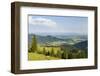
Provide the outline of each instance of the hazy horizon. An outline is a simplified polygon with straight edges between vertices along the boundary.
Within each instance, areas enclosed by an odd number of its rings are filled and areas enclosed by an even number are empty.
[[[27,34],[31,34],[42,35],[87,35],[87,34],[75,33],[29,33]]]

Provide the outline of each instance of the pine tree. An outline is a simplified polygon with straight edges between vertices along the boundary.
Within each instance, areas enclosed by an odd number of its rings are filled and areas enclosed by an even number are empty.
[[[57,53],[57,57],[61,58],[62,56],[62,54],[60,50],[58,50]]]
[[[55,56],[54,51],[54,49],[52,47],[50,55],[53,56]]]
[[[62,55],[62,59],[68,59],[68,52],[64,51],[63,51]]]
[[[33,35],[32,40],[31,49],[30,47],[31,51],[32,52],[38,51],[37,50],[37,44],[36,35]]]
[[[43,54],[46,55],[46,50],[44,46],[43,50]]]

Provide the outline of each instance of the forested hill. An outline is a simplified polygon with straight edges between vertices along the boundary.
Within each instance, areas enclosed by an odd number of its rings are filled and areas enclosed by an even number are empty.
[[[62,39],[52,36],[49,35],[45,36],[36,35],[38,42],[41,43],[51,42],[58,41],[67,41],[64,39]],[[33,35],[29,35],[29,43],[30,43]]]
[[[87,49],[88,43],[88,41],[84,41],[77,43],[73,45],[75,47],[81,49]]]

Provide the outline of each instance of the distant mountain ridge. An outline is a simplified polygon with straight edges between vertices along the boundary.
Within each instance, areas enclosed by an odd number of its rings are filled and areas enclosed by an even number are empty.
[[[37,41],[39,44],[53,43],[58,44],[59,43],[63,44],[61,43],[71,44],[76,43],[74,44],[84,41],[86,41],[86,37],[82,36],[77,36],[79,37],[75,36],[75,38],[72,34],[72,38],[70,35],[70,37],[64,36],[67,38],[63,38],[62,35],[58,37],[59,36],[55,36],[47,35],[46,36],[36,35]],[[29,45],[32,41],[32,36],[35,34],[29,34],[28,37],[28,43]],[[78,43],[77,45],[74,46],[77,47],[78,47]],[[83,39],[82,40],[82,38],[83,38]],[[78,39],[79,39],[79,40],[78,41]]]
[[[47,36],[48,35],[54,36],[61,35],[68,35],[68,36],[72,35],[76,36],[74,35],[87,35],[87,34],[75,33],[56,33],[52,32],[54,33],[34,33],[37,35]],[[30,34],[32,34],[31,32]]]
[[[39,42],[42,43],[40,42],[44,43],[51,42],[60,41],[64,41],[66,40],[62,39],[48,35],[49,36],[37,36],[38,42]]]

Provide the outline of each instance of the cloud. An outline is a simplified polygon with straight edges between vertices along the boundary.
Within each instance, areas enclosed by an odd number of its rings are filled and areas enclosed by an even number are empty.
[[[54,21],[50,19],[40,17],[36,18],[32,18],[32,16],[30,16],[29,19],[29,24],[34,25],[38,26],[36,25],[38,25],[50,27],[56,27],[57,25],[58,24]]]

